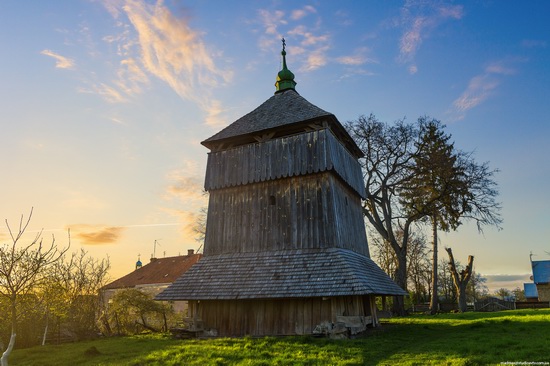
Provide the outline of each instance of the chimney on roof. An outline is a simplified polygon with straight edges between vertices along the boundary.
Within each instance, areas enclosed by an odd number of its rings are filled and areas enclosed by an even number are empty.
[[[194,255],[194,249],[188,249],[188,256]]]

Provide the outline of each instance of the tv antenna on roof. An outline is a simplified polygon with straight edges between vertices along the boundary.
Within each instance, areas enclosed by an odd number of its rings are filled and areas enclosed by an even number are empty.
[[[163,239],[155,239],[154,241],[154,245],[153,258],[156,258],[156,249],[157,245],[160,246],[160,245],[159,241]]]

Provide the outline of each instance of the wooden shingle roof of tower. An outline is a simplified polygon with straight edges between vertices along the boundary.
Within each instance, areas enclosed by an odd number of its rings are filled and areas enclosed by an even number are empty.
[[[156,298],[160,300],[184,299],[188,300],[225,299],[283,298],[327,296],[380,295],[406,295],[407,293],[398,286],[369,258],[350,250],[338,248],[310,249],[255,252],[205,256],[190,270],[177,280],[170,287]]]
[[[362,157],[363,153],[338,120],[335,115],[320,108],[311,103],[301,96],[295,89],[294,75],[287,68],[284,47],[282,53],[283,59],[283,68],[278,75],[276,85],[277,90],[274,95],[254,110],[240,118],[211,137],[203,141],[203,145],[214,151],[273,138],[291,135],[297,133],[329,127],[354,157]]]
[[[254,110],[234,122],[213,136],[203,141],[202,144],[212,150],[223,149],[259,141],[266,136],[274,138],[314,129],[328,126],[352,154],[357,157],[363,157],[362,152],[334,115],[314,105],[298,94],[295,90],[289,89],[274,95]]]

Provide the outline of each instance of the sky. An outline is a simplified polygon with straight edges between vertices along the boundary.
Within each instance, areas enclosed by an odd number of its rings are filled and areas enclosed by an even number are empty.
[[[186,254],[188,249],[200,249],[192,228],[208,197],[202,192],[208,150],[199,143],[273,96],[276,75],[281,67],[281,37],[286,38],[288,67],[296,75],[297,91],[310,102],[335,115],[343,123],[371,113],[389,123],[404,118],[411,122],[424,115],[443,121],[457,148],[473,152],[476,160],[500,171],[494,178],[499,187],[503,221],[502,230],[489,227],[480,235],[474,225],[466,223],[455,232],[441,235],[441,247],[452,247],[456,259],[465,264],[468,255],[475,255],[474,269],[488,279],[489,289],[514,288],[529,280],[531,252],[534,260],[550,260],[550,194],[547,187],[550,180],[550,30],[547,24],[550,1],[350,1],[92,0],[36,1],[3,0],[0,4],[0,149],[1,163],[0,216],[16,231],[21,217],[33,212],[26,241],[41,230],[46,243],[54,239],[58,246],[71,245],[71,250],[83,249],[96,258],[109,258],[112,265],[110,275],[113,280],[133,270],[137,259]],[[10,242],[4,220],[0,228],[0,243]]]

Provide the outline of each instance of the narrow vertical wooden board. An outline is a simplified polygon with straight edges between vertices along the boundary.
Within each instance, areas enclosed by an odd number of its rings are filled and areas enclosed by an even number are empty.
[[[327,138],[325,143],[326,145],[325,149],[326,153],[326,165],[325,165],[327,170],[332,170],[334,167],[334,161],[333,156],[334,152],[333,151],[334,149],[332,144],[333,136],[331,133],[327,132]]]
[[[249,154],[250,152],[249,159],[249,172],[248,185],[256,182],[257,159],[257,144],[251,144],[250,147]]]
[[[308,240],[308,236],[307,232],[308,228],[307,204],[306,200],[307,196],[305,187],[299,187],[299,194],[299,203],[300,201],[298,218],[299,222],[298,228],[299,232],[299,239],[298,248],[306,248]]]
[[[242,225],[241,230],[242,235],[237,239],[243,242],[246,249],[252,245],[251,236],[250,225],[251,221],[249,204],[248,197],[250,195],[243,194],[240,205],[241,217],[242,217],[241,224]]]
[[[306,248],[313,248],[317,246],[317,242],[315,240],[314,231],[314,227],[317,225],[314,221],[314,214],[313,212],[315,204],[314,205],[315,189],[315,181],[309,180],[308,185],[306,201],[307,233],[307,243]]]
[[[267,178],[267,171],[269,164],[268,165],[269,158],[268,147],[269,145],[265,143],[261,143],[257,145],[259,145],[260,149],[259,160],[260,158],[260,171],[259,182],[264,182]]]
[[[236,155],[235,159],[233,163],[234,175],[234,181],[235,179],[233,186],[241,185],[243,184],[242,175],[241,171],[244,164],[244,157],[245,159],[244,153],[245,149],[242,147],[238,149],[236,149]]]
[[[308,171],[310,174],[315,173],[319,170],[316,167],[318,139],[318,137],[319,131],[317,130],[315,131],[314,131],[310,134],[311,144],[309,147],[309,162]]]
[[[299,147],[300,153],[300,169],[299,171],[301,175],[305,175],[307,173],[308,155],[307,137],[301,135],[302,139],[301,143]]]
[[[323,224],[322,220],[321,194],[320,193],[322,183],[322,179],[319,175],[315,180],[315,184],[312,191],[312,213],[313,235],[313,247],[318,248],[323,246],[322,241],[320,235],[320,228]]]
[[[322,308],[322,299],[320,298],[312,298],[312,318],[310,335],[317,325],[322,324],[320,323],[324,321],[328,321],[331,319],[327,319],[323,318],[322,311],[321,306]]]
[[[223,306],[223,312],[225,321],[222,321],[219,325],[221,329],[223,329],[224,334],[226,334],[229,336],[233,336],[234,332],[233,324],[235,320],[232,318],[231,305],[231,300],[222,300],[221,303]]]
[[[256,307],[257,314],[256,315],[256,325],[257,331],[256,335],[260,336],[265,334],[264,328],[265,326],[266,301],[267,300],[257,300]]]
[[[321,315],[322,319],[333,322],[332,321],[331,301],[330,298],[321,298]]]
[[[240,167],[238,167],[241,177],[240,182],[244,185],[249,183],[248,176],[249,172],[250,160],[251,155],[250,152],[250,146],[252,145],[246,145],[242,147],[243,151],[241,159],[242,163]]]
[[[273,331],[274,327],[275,320],[274,319],[275,314],[274,313],[275,310],[274,303],[275,300],[271,300],[267,299],[266,301],[265,299],[265,309],[264,318],[263,331],[265,335],[267,329],[269,329]],[[276,335],[276,332],[271,334]]]
[[[293,176],[299,176],[300,174],[301,160],[302,159],[301,148],[299,144],[295,141],[299,139],[297,138],[299,137],[295,136],[293,138],[293,149],[291,157],[292,157],[293,161]]]
[[[228,175],[227,173],[228,180],[225,184],[226,187],[230,187],[234,185],[235,185],[236,177],[235,165],[236,156],[238,152],[240,149],[232,149],[227,151],[225,164],[227,164],[228,170]]]
[[[233,336],[239,336],[244,334],[245,327],[244,310],[243,306],[241,301],[230,300],[230,317],[232,325],[232,330],[231,332]]]
[[[291,321],[294,328],[294,334],[305,335],[304,328],[304,320],[302,315],[303,313],[301,307],[302,307],[303,299],[298,298],[293,300],[292,304],[291,302],[292,309],[288,311],[292,313],[292,317]]]
[[[258,183],[263,181],[264,174],[265,170],[264,159],[264,147],[265,145],[261,143],[257,143],[259,144],[256,144],[256,171],[255,182]]]
[[[312,306],[312,299],[310,298],[305,298],[303,301],[303,309],[304,327],[303,332],[304,330],[304,334],[312,334],[313,328],[312,329],[313,324],[312,311],[313,311]]]
[[[318,150],[318,154],[317,158],[318,164],[318,169],[319,171],[323,171],[330,170],[330,169],[327,165],[327,143],[326,145],[327,137],[327,129],[322,129],[324,130],[319,131]]]

